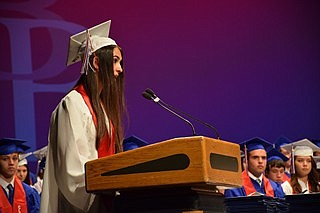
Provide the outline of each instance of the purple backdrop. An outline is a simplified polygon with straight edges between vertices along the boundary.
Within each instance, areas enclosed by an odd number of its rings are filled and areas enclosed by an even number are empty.
[[[305,138],[320,139],[320,102],[319,98],[320,84],[320,53],[319,1],[202,1],[192,0],[176,1],[162,0],[112,1],[108,4],[104,1],[39,0],[17,1],[2,0],[0,4],[1,62],[0,78],[1,100],[0,108],[1,118],[0,137],[14,137],[26,139],[33,150],[46,146],[50,115],[58,102],[79,77],[80,64],[65,67],[69,36],[82,30],[107,20],[112,19],[110,36],[125,50],[126,94],[130,120],[126,135],[135,134],[151,143],[171,138],[192,135],[191,129],[187,124],[155,104],[144,99],[140,94],[148,87],[153,89],[164,101],[213,125],[217,128],[223,140],[239,142],[255,136],[271,141],[282,135],[294,140]],[[213,131],[195,123],[197,134],[215,137]]]

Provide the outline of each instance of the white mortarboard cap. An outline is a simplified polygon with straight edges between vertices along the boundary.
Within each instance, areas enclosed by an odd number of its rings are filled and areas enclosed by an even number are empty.
[[[293,149],[293,153],[294,155],[307,156],[313,156],[313,152],[318,151],[320,151],[320,148],[310,141],[311,140],[306,139],[302,139],[302,140],[297,141],[290,144],[288,144],[281,147],[285,149],[289,152],[292,151],[292,147]]]
[[[18,162],[18,166],[27,165],[28,163],[27,159],[25,158],[23,159]]]
[[[318,146],[320,149],[320,140],[318,139],[314,139],[309,141],[313,142],[316,146]]]
[[[43,147],[42,148],[37,150],[32,153],[38,160],[40,160],[47,155],[47,146]]]
[[[112,45],[116,45],[116,42],[112,39],[108,37],[110,28],[111,20],[104,22],[93,27],[76,34],[71,36],[70,38],[68,54],[67,62],[67,66],[68,66],[77,62],[81,60],[81,59],[84,55],[87,49],[89,55],[89,56],[94,52],[99,49],[106,46]],[[89,41],[86,39],[90,37]]]
[[[316,151],[320,151],[320,148],[318,147],[309,140],[307,139],[303,139],[283,146],[281,147],[283,148],[289,152],[291,152],[293,157],[290,159],[292,160],[291,165],[291,173],[293,174],[295,173],[294,162],[294,156],[313,156],[313,152]]]
[[[312,148],[311,148],[308,146],[296,146],[294,149],[294,156],[313,156],[313,152]]]
[[[19,154],[19,161],[23,160],[24,159],[33,154],[32,152],[27,152],[29,153],[23,153]]]

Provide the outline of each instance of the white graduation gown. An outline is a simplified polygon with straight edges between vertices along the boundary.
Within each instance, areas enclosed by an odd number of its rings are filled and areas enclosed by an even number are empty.
[[[52,114],[51,119],[48,141],[49,139],[46,162],[41,199],[41,204],[40,213],[46,213],[69,212],[94,212],[94,207],[99,197],[85,191],[85,171],[84,166],[87,161],[93,160],[98,158],[98,154],[95,145],[96,132],[94,123],[90,112],[82,97],[77,91],[73,90],[63,98]]]
[[[285,182],[281,184],[281,186],[286,196],[287,195],[291,195],[293,194],[293,190],[289,181],[285,181]],[[302,181],[298,179],[298,183],[299,183],[302,189],[302,192],[304,192],[304,194],[308,194],[310,193],[309,190],[309,186],[308,181],[306,185],[303,181]]]

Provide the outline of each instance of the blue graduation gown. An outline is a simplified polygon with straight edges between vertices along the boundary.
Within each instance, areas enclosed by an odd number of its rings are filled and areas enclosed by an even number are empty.
[[[37,181],[37,176],[33,173],[31,172],[29,173],[32,184],[33,186]]]
[[[28,213],[38,213],[40,210],[40,197],[38,193],[35,189],[28,185],[23,182],[22,183],[26,196],[27,202]]]
[[[247,196],[245,190],[243,186],[240,188],[226,189],[224,193],[225,197],[232,197]],[[269,179],[269,180],[274,192],[274,197],[280,198],[284,198],[285,195],[282,189],[281,185]],[[264,194],[266,194],[264,187],[264,183],[263,180],[260,188],[260,186],[256,181],[251,178],[250,179],[253,185],[257,192]]]
[[[287,177],[290,178],[291,176],[289,172],[286,171],[284,172]]]

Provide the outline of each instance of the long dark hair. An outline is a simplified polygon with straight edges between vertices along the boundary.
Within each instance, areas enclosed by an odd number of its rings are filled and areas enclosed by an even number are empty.
[[[312,167],[310,172],[308,175],[308,181],[310,186],[311,192],[319,192],[320,188],[319,183],[319,176],[316,168],[316,164],[313,158],[311,156],[311,163]],[[299,183],[298,184],[298,179],[297,174],[291,174],[291,180],[290,178],[292,189],[297,193],[302,193],[302,189]]]
[[[30,171],[29,166],[26,164],[24,164],[17,167],[24,166],[25,166],[27,170],[27,174],[24,180],[22,181],[25,183],[29,185],[35,184],[31,182]]]
[[[91,101],[92,107],[97,119],[97,124],[96,128],[97,132],[96,141],[96,148],[98,149],[101,138],[106,134],[108,134],[110,138],[115,136],[116,144],[116,152],[120,152],[123,151],[122,143],[124,135],[124,116],[127,113],[125,105],[124,90],[124,73],[123,60],[120,62],[123,72],[121,72],[117,78],[114,77],[113,60],[113,50],[117,47],[120,51],[123,59],[123,51],[119,46],[113,45],[112,45],[98,49],[90,58],[89,61],[92,66],[93,62],[93,58],[97,56],[99,63],[99,71],[95,72],[90,67],[86,73],[82,74],[76,85],[77,86],[81,84],[84,88]],[[105,112],[109,120],[113,125],[115,134],[111,136],[111,132],[107,129],[104,112]],[[99,91],[99,85],[102,85],[102,89],[101,94]],[[98,82],[96,75],[98,75]]]

